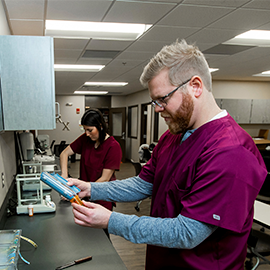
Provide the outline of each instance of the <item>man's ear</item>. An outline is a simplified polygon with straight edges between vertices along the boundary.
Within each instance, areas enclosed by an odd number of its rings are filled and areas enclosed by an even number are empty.
[[[194,76],[191,81],[190,83],[193,89],[193,93],[195,98],[196,98],[200,97],[203,91],[203,84],[202,79],[198,76]]]

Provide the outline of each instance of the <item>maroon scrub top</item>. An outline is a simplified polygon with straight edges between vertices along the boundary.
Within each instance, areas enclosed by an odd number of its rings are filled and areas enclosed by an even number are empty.
[[[94,182],[102,176],[103,169],[119,170],[121,162],[122,157],[122,153],[121,148],[118,142],[111,136],[96,148],[95,147],[95,142],[93,141],[84,133],[73,142],[70,145],[70,146],[74,153],[77,153],[81,155],[80,164],[80,179],[89,182]],[[96,201],[107,208],[111,210],[112,208],[112,203],[103,201]],[[111,181],[116,179],[114,172],[110,180]]]
[[[163,134],[153,152],[151,160],[144,167],[140,174],[141,178],[153,184],[151,216],[165,218],[174,218],[180,214],[186,217],[217,226],[219,228],[198,246],[190,250],[166,248],[147,245],[146,269],[202,269],[206,270],[213,269],[217,270],[226,269],[232,270],[237,269],[243,269],[247,250],[247,241],[253,220],[253,203],[266,177],[267,173],[263,160],[251,137],[233,120],[231,116],[227,116],[207,123],[197,129],[191,136],[181,143],[181,135],[172,135],[168,131]]]

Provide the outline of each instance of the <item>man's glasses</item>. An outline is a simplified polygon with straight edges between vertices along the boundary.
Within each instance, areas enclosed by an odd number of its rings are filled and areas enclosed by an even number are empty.
[[[164,96],[160,98],[159,98],[156,100],[152,100],[151,103],[154,108],[156,107],[156,105],[163,109],[166,107],[167,103],[165,100],[166,98],[170,96],[180,88],[189,82],[192,78],[189,79],[181,84],[176,88]]]

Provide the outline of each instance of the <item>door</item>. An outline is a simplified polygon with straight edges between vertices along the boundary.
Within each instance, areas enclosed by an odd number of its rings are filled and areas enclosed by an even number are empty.
[[[126,108],[124,107],[122,108],[111,108],[109,114],[109,132],[119,143],[121,147],[122,151],[122,162],[125,162],[126,158]]]
[[[141,132],[140,141],[140,145],[145,144],[151,145],[149,144],[154,140],[152,139],[153,135],[151,133],[152,127],[151,129],[152,123],[151,119],[152,117],[152,108],[151,103],[141,104]]]

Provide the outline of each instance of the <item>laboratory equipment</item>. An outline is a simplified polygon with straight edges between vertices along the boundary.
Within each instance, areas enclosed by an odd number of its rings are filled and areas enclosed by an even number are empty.
[[[23,174],[40,174],[43,170],[43,166],[41,162],[33,160],[34,161],[24,161],[22,162],[23,170]],[[22,183],[22,190],[25,191],[36,191],[38,188],[39,190],[40,182],[40,181],[33,180],[35,181],[26,181]],[[43,183],[42,182],[42,186],[43,190],[51,190],[51,188],[47,185]]]
[[[40,213],[55,212],[56,208],[55,204],[50,199],[49,201],[44,199],[43,184],[41,180],[40,182],[40,174],[18,174],[16,177],[17,191],[18,205],[16,209],[17,210],[17,214],[28,214],[28,207],[31,203],[33,206],[33,212],[36,213]],[[28,188],[31,184],[34,190],[29,191],[25,191],[24,189],[25,184]]]
[[[40,144],[40,147],[42,151],[46,151],[47,153],[47,149],[48,150],[50,146],[50,142],[49,135],[43,134],[42,135],[38,135],[37,138]]]
[[[32,160],[34,156],[34,137],[32,133],[28,131],[26,131],[19,134],[21,146],[23,156],[23,160],[28,161],[28,160]]]
[[[42,163],[39,161],[31,160],[33,161],[22,161],[23,170],[23,174],[31,174],[36,173],[34,174],[39,173],[39,175],[42,171]]]

